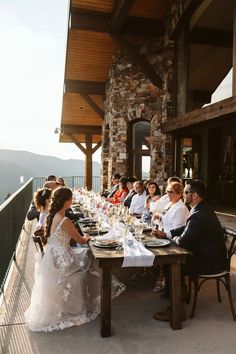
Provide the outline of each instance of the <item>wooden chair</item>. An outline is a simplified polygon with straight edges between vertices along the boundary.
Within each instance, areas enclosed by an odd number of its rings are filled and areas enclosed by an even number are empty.
[[[216,284],[217,294],[219,302],[221,302],[220,287],[220,283],[224,284],[224,286],[228,294],[228,298],[230,306],[234,321],[236,321],[236,316],[232,299],[230,276],[231,257],[234,253],[236,249],[236,244],[235,246],[236,238],[236,232],[230,228],[224,227],[223,229],[224,233],[226,246],[227,250],[227,268],[223,272],[216,274],[212,274],[208,275],[200,274],[193,277],[189,277],[189,286],[188,299],[187,303],[189,303],[191,298],[191,284],[194,283],[194,296],[191,314],[190,318],[193,318],[195,314],[198,293],[200,290],[203,283],[209,280],[216,280]]]
[[[39,249],[42,255],[43,258],[44,254],[44,245],[46,244],[45,240],[44,231],[43,229],[40,229],[35,231],[32,237],[37,251],[39,251]]]

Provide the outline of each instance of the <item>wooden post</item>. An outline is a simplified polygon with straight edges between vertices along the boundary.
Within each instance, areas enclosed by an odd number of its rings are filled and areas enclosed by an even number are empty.
[[[171,305],[171,325],[172,329],[177,330],[182,328],[181,317],[181,267],[180,263],[172,263],[170,269],[170,280],[171,278],[170,284],[171,292],[170,290],[171,296],[171,301],[170,299]]]
[[[232,61],[233,65],[232,85],[232,96],[235,95],[236,95],[236,3],[234,4],[233,19],[233,49],[232,47],[233,56]]]
[[[183,115],[187,112],[188,108],[188,98],[189,76],[189,26],[186,26],[184,30],[178,39],[176,52],[177,54],[177,112],[177,116]]]
[[[102,269],[102,273],[101,294],[101,330],[100,328],[101,337],[110,337],[111,335],[111,269],[110,267],[105,265]]]
[[[85,172],[84,187],[87,187],[88,191],[92,189],[92,135],[90,134],[86,134],[85,139],[86,146],[85,163]]]

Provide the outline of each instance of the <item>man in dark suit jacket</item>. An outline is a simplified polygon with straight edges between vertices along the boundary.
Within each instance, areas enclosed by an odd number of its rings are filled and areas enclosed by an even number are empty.
[[[124,200],[124,206],[128,207],[129,208],[133,197],[136,193],[135,188],[134,190],[134,185],[133,185],[136,180],[134,177],[128,177],[127,180],[126,185],[129,191],[129,192],[125,199]]]
[[[226,269],[226,265],[227,255],[223,232],[221,225],[216,215],[213,210],[204,200],[206,192],[205,185],[200,181],[194,181],[194,180],[187,183],[184,189],[184,198],[186,203],[191,206],[190,215],[185,226],[165,233],[159,230],[155,231],[155,235],[162,238],[165,237],[171,239],[178,245],[192,252],[193,256],[189,257],[183,269],[185,275],[210,274],[219,273]],[[161,320],[160,314],[155,314],[154,318]]]
[[[112,199],[114,195],[119,188],[119,181],[121,177],[120,174],[117,173],[112,176],[112,186],[110,190],[111,191],[109,191],[105,194],[102,195],[106,197],[107,197],[106,201],[112,201]]]

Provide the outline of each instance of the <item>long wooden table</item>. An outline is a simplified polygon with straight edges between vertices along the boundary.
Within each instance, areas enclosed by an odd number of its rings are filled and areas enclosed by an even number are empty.
[[[170,324],[173,330],[182,329],[181,316],[181,264],[185,263],[187,256],[192,254],[186,250],[172,244],[171,246],[152,249],[149,250],[154,253],[155,257],[154,265],[170,265],[170,293],[171,297],[170,301],[171,309],[171,320]],[[101,297],[101,323],[100,332],[102,337],[107,337],[111,336],[111,284],[112,268],[117,267],[121,267],[123,262],[124,256],[123,250],[112,250],[97,248],[94,246],[92,241],[90,241],[90,246],[93,254],[98,262],[102,272]]]

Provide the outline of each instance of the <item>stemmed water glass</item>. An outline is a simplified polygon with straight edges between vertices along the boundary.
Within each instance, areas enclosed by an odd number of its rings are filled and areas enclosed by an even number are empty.
[[[144,225],[141,223],[136,223],[134,224],[135,238],[136,238],[138,242],[139,241],[141,240],[142,232],[143,234]]]

